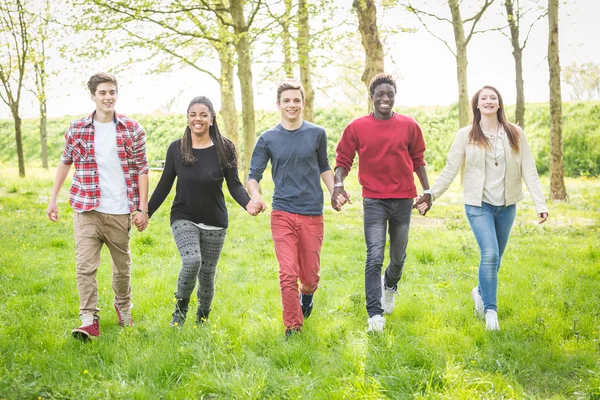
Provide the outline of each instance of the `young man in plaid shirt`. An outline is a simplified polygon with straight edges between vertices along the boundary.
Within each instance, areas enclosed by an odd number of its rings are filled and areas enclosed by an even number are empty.
[[[115,112],[115,106],[118,96],[118,82],[112,74],[98,73],[89,78],[88,85],[96,109],[90,116],[72,122],[65,135],[65,147],[58,167],[47,214],[52,221],[58,221],[57,197],[73,163],[75,167],[70,194],[70,203],[74,211],[74,231],[76,250],[76,273],[80,304],[81,326],[72,331],[74,338],[89,339],[99,336],[98,293],[96,276],[103,244],[108,247],[113,262],[112,275],[112,284],[115,294],[114,305],[121,326],[133,326],[131,315],[131,257],[129,247],[130,229],[133,222],[140,232],[148,225],[148,167],[145,144],[145,131],[139,123]]]

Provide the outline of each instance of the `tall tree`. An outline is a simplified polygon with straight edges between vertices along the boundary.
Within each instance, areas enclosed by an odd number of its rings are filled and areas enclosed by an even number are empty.
[[[562,98],[561,94],[560,77],[561,72],[559,54],[559,0],[548,0],[548,18],[549,26],[548,49],[548,61],[550,77],[549,81],[550,97],[549,103],[550,109],[550,133],[551,137],[550,162],[550,197],[552,200],[563,201],[567,200],[567,194],[564,182],[564,167],[562,133]]]
[[[32,38],[32,46],[30,54],[31,62],[33,65],[35,86],[32,91],[38,100],[40,119],[40,132],[41,154],[42,164],[43,168],[48,169],[47,132],[47,97],[46,88],[48,76],[47,65],[46,61],[47,55],[46,49],[49,39],[49,27],[51,16],[51,7],[50,0],[44,0],[43,7],[40,14],[37,15],[36,22],[34,30],[35,34]]]
[[[365,64],[364,71],[361,78],[367,89],[367,95],[368,113],[374,109],[369,97],[369,85],[370,81],[375,75],[384,71],[384,57],[383,46],[379,36],[377,24],[377,10],[373,0],[354,0],[352,5],[357,15],[359,23],[359,29],[361,36],[362,44],[365,50]]]
[[[237,68],[242,98],[242,118],[244,135],[243,148],[243,157],[242,159],[246,166],[243,171],[244,181],[248,178],[250,160],[256,139],[255,122],[254,95],[253,86],[251,48],[249,37],[249,31],[257,12],[261,6],[261,0],[258,0],[253,6],[247,20],[244,12],[245,0],[230,0],[229,12],[233,23],[233,28],[236,35],[236,40],[235,45],[238,62]]]
[[[305,91],[305,107],[303,113],[303,118],[314,123],[314,92],[311,75],[310,54],[309,11],[308,0],[299,0],[298,5],[298,33],[296,41],[297,45],[298,59],[300,74],[300,79]]]
[[[464,126],[468,125],[470,119],[469,114],[469,102],[468,93],[467,70],[468,63],[467,52],[467,47],[474,34],[477,25],[488,8],[495,0],[485,0],[484,3],[475,7],[478,11],[471,17],[463,19],[461,15],[461,9],[462,1],[456,0],[448,0],[447,2],[450,9],[451,19],[439,16],[435,13],[427,12],[423,10],[415,8],[410,1],[407,5],[408,9],[416,15],[421,23],[429,33],[444,43],[454,56],[456,60],[456,69],[459,99],[458,103],[459,113],[459,120],[460,126]],[[446,22],[452,25],[455,45],[453,49],[446,40],[437,35],[430,30],[422,17],[426,16],[436,20]],[[469,33],[465,36],[465,26],[471,25],[467,29]]]
[[[525,127],[525,100],[524,91],[523,68],[523,52],[525,48],[532,29],[536,22],[545,16],[546,12],[541,13],[534,22],[529,25],[528,31],[522,44],[520,38],[520,32],[523,16],[532,9],[525,9],[521,7],[520,0],[505,0],[506,15],[510,32],[510,39],[513,52],[512,52],[515,62],[516,105],[515,114],[515,122],[523,128]]]
[[[20,101],[26,73],[26,66],[30,48],[30,42],[28,30],[29,22],[26,18],[30,15],[25,11],[25,6],[21,0],[3,0],[0,4],[0,46],[3,50],[0,56],[0,81],[2,85],[0,92],[0,98],[9,108],[14,121],[15,131],[15,138],[17,151],[19,176],[25,177],[25,166],[22,141],[22,122],[20,114]]]

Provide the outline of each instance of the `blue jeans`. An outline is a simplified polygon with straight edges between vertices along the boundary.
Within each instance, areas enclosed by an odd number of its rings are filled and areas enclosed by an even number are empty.
[[[364,220],[364,232],[367,249],[367,256],[365,270],[365,280],[366,306],[369,317],[376,315],[383,315],[383,310],[381,306],[381,271],[384,258],[386,239],[386,230],[389,226],[390,245],[389,249],[390,261],[385,272],[385,285],[390,288],[396,287],[401,277],[405,260],[413,201],[413,199],[385,199],[363,198]]]
[[[466,215],[480,249],[479,282],[479,291],[482,297],[485,310],[497,310],[497,278],[502,258],[515,217],[516,213],[516,205],[502,206],[496,206],[483,202],[481,207],[465,205]]]

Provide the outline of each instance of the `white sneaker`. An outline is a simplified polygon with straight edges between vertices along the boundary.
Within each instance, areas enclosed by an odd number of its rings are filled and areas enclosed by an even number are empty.
[[[368,326],[367,333],[369,332],[373,332],[382,333],[385,325],[385,318],[381,315],[376,315],[368,319]]]
[[[478,290],[478,289],[477,285],[471,292],[472,298],[474,302],[475,310],[476,315],[482,318],[484,318],[485,315],[484,310],[484,304],[481,296]]]
[[[389,290],[385,288],[385,279],[382,275],[381,280],[382,293],[381,302],[384,314],[392,314],[394,307],[394,296],[398,294],[397,290]]]
[[[499,331],[500,329],[498,321],[497,312],[498,311],[492,310],[487,310],[485,313],[486,325],[486,329],[492,331]]]

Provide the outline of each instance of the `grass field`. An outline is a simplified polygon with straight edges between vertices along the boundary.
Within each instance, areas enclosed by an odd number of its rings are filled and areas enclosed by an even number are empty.
[[[396,399],[565,398],[600,399],[600,185],[597,179],[568,179],[569,203],[550,204],[550,220],[538,227],[530,198],[521,203],[499,276],[499,306],[500,332],[487,332],[483,322],[475,317],[469,292],[476,283],[478,250],[465,217],[457,182],[424,218],[414,213],[405,271],[395,309],[381,335],[367,335],[363,277],[365,253],[359,188],[354,173],[346,180],[355,203],[338,214],[326,207],[321,286],[315,296],[315,308],[301,335],[284,340],[277,269],[267,215],[252,218],[228,197],[230,228],[217,274],[217,288],[209,324],[197,327],[191,319],[181,330],[168,327],[180,261],[169,228],[169,203],[165,203],[144,233],[132,232],[134,328],[120,329],[113,309],[109,256],[104,249],[98,276],[101,314],[101,338],[88,344],[74,340],[69,332],[79,324],[71,214],[67,183],[59,196],[60,221],[53,225],[45,214],[54,172],[29,168],[26,180],[19,179],[14,168],[0,168],[0,399],[121,398],[125,399],[184,398]],[[268,200],[272,190],[265,181],[264,194]],[[152,173],[151,189],[159,177]]]

